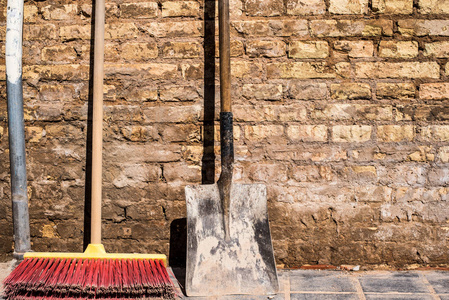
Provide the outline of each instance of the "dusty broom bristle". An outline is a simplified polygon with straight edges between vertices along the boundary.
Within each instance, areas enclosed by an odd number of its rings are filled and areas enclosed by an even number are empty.
[[[5,299],[25,300],[76,299],[136,299],[149,298],[172,299],[176,297],[174,286],[162,261],[158,260],[136,259],[77,259],[55,258],[25,258],[4,281],[5,291]]]

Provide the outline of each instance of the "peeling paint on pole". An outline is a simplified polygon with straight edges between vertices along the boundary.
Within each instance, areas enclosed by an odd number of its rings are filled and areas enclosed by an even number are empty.
[[[14,84],[18,83],[19,79],[22,74],[22,49],[23,15],[23,0],[9,0],[7,6],[7,24],[6,41],[5,45],[6,49],[6,67],[7,81]]]
[[[14,256],[17,258],[22,258],[24,253],[31,250],[27,187],[26,164],[23,101],[22,72],[22,43],[23,21],[23,0],[9,0],[7,10],[6,55],[7,98],[8,110],[8,122],[11,176],[11,195],[13,216],[14,236]]]

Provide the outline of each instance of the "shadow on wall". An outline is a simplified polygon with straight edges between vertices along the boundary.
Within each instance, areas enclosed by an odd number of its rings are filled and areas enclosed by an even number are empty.
[[[215,36],[215,17],[216,5],[215,1],[205,1],[204,14],[204,42],[203,46],[204,54],[204,106],[203,137],[202,177],[202,184],[213,184],[215,181],[215,154],[214,149],[215,95],[216,90],[215,85],[215,70],[216,66],[215,59],[215,51],[216,47]],[[183,290],[185,285],[187,238],[187,218],[182,218],[173,220],[170,226],[170,238],[169,265],[171,266],[175,276]]]
[[[93,104],[93,75],[94,53],[94,41],[93,37],[95,36],[95,17],[95,0],[92,4],[91,23],[91,31],[92,33],[89,54],[90,52],[89,73],[89,83],[88,106],[87,124],[86,141],[86,145],[85,186],[85,191],[84,220],[84,226],[83,247],[83,251],[85,250],[90,242],[91,228],[91,203],[92,163],[92,126]]]

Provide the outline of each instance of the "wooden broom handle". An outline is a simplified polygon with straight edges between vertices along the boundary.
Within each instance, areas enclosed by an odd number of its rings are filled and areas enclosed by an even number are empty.
[[[104,67],[104,47],[105,7],[104,0],[95,0],[95,21],[94,54],[93,90],[93,101],[92,154],[92,181],[91,204],[91,244],[101,244],[101,217],[102,183],[102,145],[103,141],[102,134],[103,112],[103,89]]]
[[[219,55],[220,67],[220,90],[221,112],[232,112],[231,103],[231,84],[230,61],[230,32],[229,9],[229,0],[219,0],[219,49],[220,57]]]

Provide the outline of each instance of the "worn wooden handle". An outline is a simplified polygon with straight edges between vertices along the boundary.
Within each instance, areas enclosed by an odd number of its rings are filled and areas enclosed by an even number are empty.
[[[231,82],[230,59],[230,32],[229,9],[229,0],[219,0],[219,50],[220,58],[219,56],[220,66],[220,90],[221,112],[232,112],[231,105]]]
[[[92,157],[92,183],[91,206],[91,244],[101,244],[101,210],[102,188],[102,146],[103,142],[102,135],[103,111],[103,89],[104,67],[104,43],[105,5],[104,0],[95,0],[95,29],[94,52],[93,104]]]

